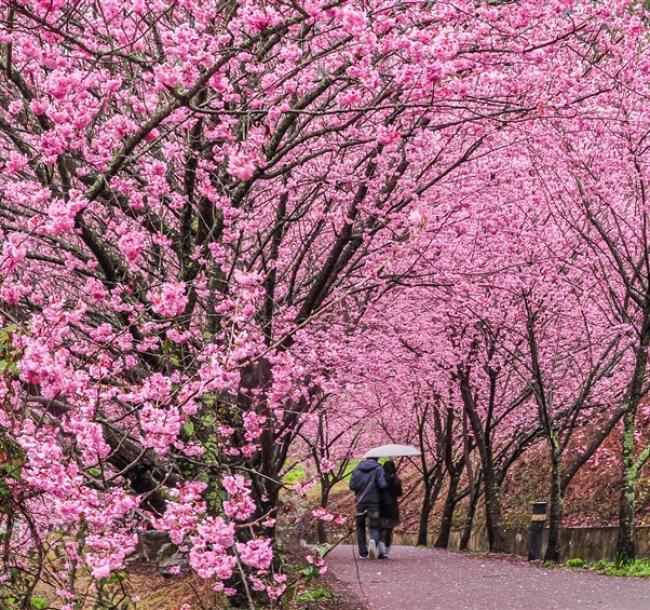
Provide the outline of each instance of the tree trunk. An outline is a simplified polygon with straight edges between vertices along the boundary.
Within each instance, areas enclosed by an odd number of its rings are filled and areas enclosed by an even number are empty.
[[[619,525],[618,554],[619,558],[627,561],[632,559],[636,556],[635,522],[636,478],[636,469],[634,452],[635,410],[630,409],[623,417],[624,425],[622,449],[622,479],[619,512]]]
[[[323,544],[327,543],[327,532],[325,527],[325,523],[322,519],[318,519],[317,524],[317,532],[318,540],[319,544]],[[320,507],[326,510],[328,505],[329,495],[329,488],[323,485],[323,482],[321,482],[322,487]]]
[[[646,306],[641,333],[641,340],[635,354],[635,368],[628,395],[628,404],[623,417],[623,433],[621,458],[622,466],[622,476],[619,511],[618,557],[626,561],[633,559],[636,555],[635,522],[636,487],[638,468],[635,457],[635,440],[636,416],[639,404],[644,394],[643,387],[648,359],[648,347],[650,343],[650,304],[646,301]]]
[[[442,470],[438,470],[434,480],[425,481],[425,492],[422,504],[420,515],[418,535],[417,545],[427,546],[428,542],[428,528],[430,515],[433,508],[439,495],[443,480]]]
[[[483,425],[478,414],[467,371],[460,370],[458,376],[460,383],[460,389],[463,400],[464,408],[470,422],[475,437],[475,441],[478,449],[484,476],[485,503],[486,509],[486,522],[489,548],[490,552],[505,552],[505,542],[501,530],[501,513],[500,490],[501,482],[497,476],[493,459],[490,432]],[[490,377],[492,389],[496,383],[496,374]]]
[[[417,545],[426,546],[428,542],[428,525],[430,512],[432,507],[430,499],[431,493],[430,485],[425,485],[424,496],[421,507],[418,532]]]
[[[444,505],[439,534],[434,544],[434,547],[447,549],[449,540],[452,523],[453,514],[457,503],[456,497],[460,478],[460,473],[455,473],[450,476],[449,485]]]
[[[473,522],[480,493],[479,492],[479,486],[475,485],[471,492],[469,504],[464,526],[460,541],[459,550],[463,551],[467,550],[473,526]]]
[[[327,544],[327,534],[324,521],[322,519],[318,519],[317,524],[317,536],[319,544]]]
[[[505,540],[502,533],[501,514],[500,483],[490,467],[485,471],[485,493],[486,523],[488,538],[489,552],[502,553],[506,552]]]
[[[551,481],[551,498],[549,512],[549,525],[548,544],[544,557],[544,561],[559,562],[560,558],[560,542],[559,537],[560,529],[563,513],[563,491],[561,483],[560,466],[560,456],[552,451],[551,462],[552,462]]]

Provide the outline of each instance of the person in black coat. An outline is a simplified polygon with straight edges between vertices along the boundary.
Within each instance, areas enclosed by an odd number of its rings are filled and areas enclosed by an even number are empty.
[[[402,484],[396,473],[396,467],[394,462],[389,460],[383,464],[386,486],[379,490],[380,500],[379,510],[380,514],[380,531],[379,558],[388,558],[392,541],[393,528],[399,523],[399,506],[398,499],[402,494]]]
[[[375,458],[369,458],[360,463],[355,469],[352,474],[349,486],[355,493],[356,514],[355,518],[359,553],[362,558],[377,558],[380,544],[380,498],[381,490],[387,486],[385,478],[385,471]],[[370,533],[370,540],[366,542],[366,523],[369,527]]]

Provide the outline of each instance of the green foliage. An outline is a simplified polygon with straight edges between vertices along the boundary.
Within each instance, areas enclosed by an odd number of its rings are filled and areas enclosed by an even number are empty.
[[[18,328],[14,325],[9,325],[0,329],[0,375],[12,377],[17,376],[19,372],[18,363],[20,356],[20,351],[13,347],[12,335],[18,332]]]
[[[48,601],[44,598],[32,596],[32,592],[36,584],[33,579],[33,575],[27,571],[14,566],[12,566],[4,571],[5,579],[0,589],[0,610],[36,610],[49,607]],[[11,536],[11,530],[0,535],[0,540]],[[27,555],[32,559],[34,555]],[[46,605],[39,605],[44,601]],[[2,503],[2,498],[0,498],[0,506]],[[11,519],[7,523],[12,524]]]
[[[188,462],[182,463],[181,466],[186,477],[200,480],[208,485],[203,497],[207,501],[209,514],[220,514],[225,496],[221,487],[219,474],[223,466],[222,446],[218,430],[221,425],[230,426],[235,429],[241,428],[241,412],[228,403],[222,401],[215,393],[206,393],[201,396],[201,407],[198,413],[184,423],[183,430],[185,437],[203,448],[200,467]]]
[[[610,560],[600,560],[590,565],[590,569],[600,574],[618,576],[633,577],[650,578],[650,558],[639,558],[630,561]]]
[[[362,460],[360,459],[351,459],[347,465],[347,466],[343,474],[343,478],[346,478],[350,476],[354,470]]]
[[[307,579],[313,579],[318,578],[320,574],[318,568],[314,565],[309,565],[299,571],[301,572],[299,573]]]
[[[300,570],[300,574],[308,580],[316,579],[320,577],[320,573],[319,569],[316,565],[312,564],[308,564],[306,567]],[[328,544],[324,544],[316,548],[314,554],[318,554],[319,557],[324,557],[330,548]]]
[[[162,350],[163,356],[172,366],[177,368],[181,366],[182,363],[178,353],[178,348],[173,345],[169,339],[165,339],[162,343]]]
[[[0,433],[0,514],[4,513],[10,516],[13,511],[12,495],[9,483],[9,479],[20,481],[22,474],[22,469],[25,458],[24,453],[20,447],[19,447],[9,439],[4,434]],[[7,534],[8,538],[11,535]]]
[[[296,601],[313,601],[325,599],[330,599],[333,597],[331,592],[324,586],[320,585],[309,590],[295,597]]]
[[[572,558],[566,561],[565,564],[568,567],[577,568],[581,568],[585,566],[585,562],[582,558],[578,557],[574,558]]]
[[[7,610],[13,610],[18,607],[19,602],[18,598],[14,595],[9,595],[5,597],[0,596],[0,601],[4,603]]]
[[[332,493],[339,493],[344,492],[344,493],[348,492],[348,480],[356,466],[363,460],[359,459],[352,459],[347,465],[340,481],[332,487]]]
[[[290,468],[282,477],[282,481],[285,485],[290,486],[294,485],[306,479],[306,473],[303,466],[298,462],[297,462],[290,467]]]

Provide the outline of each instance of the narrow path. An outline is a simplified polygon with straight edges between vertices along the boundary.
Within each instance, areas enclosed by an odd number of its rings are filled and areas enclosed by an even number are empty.
[[[475,557],[438,550],[402,546],[393,548],[389,560],[359,560],[355,548],[341,545],[328,556],[328,565],[342,585],[366,603],[369,610],[650,610],[650,580],[602,576],[590,573],[558,569],[547,569],[530,565],[523,559]]]

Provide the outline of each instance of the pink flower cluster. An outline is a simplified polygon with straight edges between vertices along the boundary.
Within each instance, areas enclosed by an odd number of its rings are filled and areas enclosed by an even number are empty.
[[[183,544],[187,536],[195,531],[199,520],[206,509],[205,502],[200,498],[206,488],[206,484],[198,481],[190,481],[185,483],[178,489],[172,492],[175,497],[174,501],[168,502],[165,512],[162,517],[152,520],[157,530],[168,532],[173,543],[179,546]]]
[[[255,511],[255,504],[250,495],[249,484],[243,476],[239,475],[227,475],[222,478],[223,486],[229,494],[230,498],[223,502],[223,507],[226,514],[231,518],[237,521],[245,521],[251,517]]]
[[[236,547],[239,555],[243,563],[248,566],[257,570],[264,572],[270,567],[273,557],[273,553],[270,540],[261,538],[257,538],[244,543],[237,543]]]
[[[230,175],[241,180],[247,180],[252,177],[256,169],[255,164],[251,161],[250,156],[243,152],[239,152],[237,153],[232,153],[229,158],[227,170]]]
[[[310,554],[306,556],[307,563],[316,567],[321,575],[326,573],[328,569],[323,558],[319,556],[315,557]]]
[[[187,304],[186,285],[181,282],[176,283],[172,282],[167,282],[162,284],[158,291],[151,290],[148,294],[153,311],[165,317],[174,317],[182,314]]]
[[[189,548],[189,558],[191,567],[200,578],[217,580],[215,587],[228,593],[235,593],[230,588],[223,585],[223,581],[229,580],[235,572],[238,556],[243,565],[256,571],[258,575],[250,577],[253,584],[263,582],[259,579],[270,569],[273,553],[270,539],[254,538],[243,543],[237,542],[235,524],[220,516],[205,516],[206,506],[201,497],[206,487],[202,482],[186,483],[175,492],[175,501],[169,502],[163,517],[153,520],[157,529],[168,532],[172,541],[182,548]],[[224,510],[227,502],[231,502],[232,509],[225,510],[226,516],[240,521],[250,515],[252,506],[248,503],[249,491],[245,479],[239,475],[228,476],[223,479],[224,486],[231,496],[231,500],[224,502]],[[282,578],[275,583],[275,591],[278,595],[282,585]],[[262,590],[267,586],[262,583]]]
[[[139,411],[139,421],[143,432],[142,441],[144,446],[152,448],[162,456],[169,451],[179,434],[183,420],[177,408],[173,407],[157,408],[147,402]]]
[[[236,558],[228,553],[234,542],[234,524],[227,524],[221,517],[207,517],[197,527],[197,534],[191,538],[192,544],[190,552],[190,564],[200,577],[208,579],[215,578],[222,580],[227,580],[232,576],[236,563]]]

